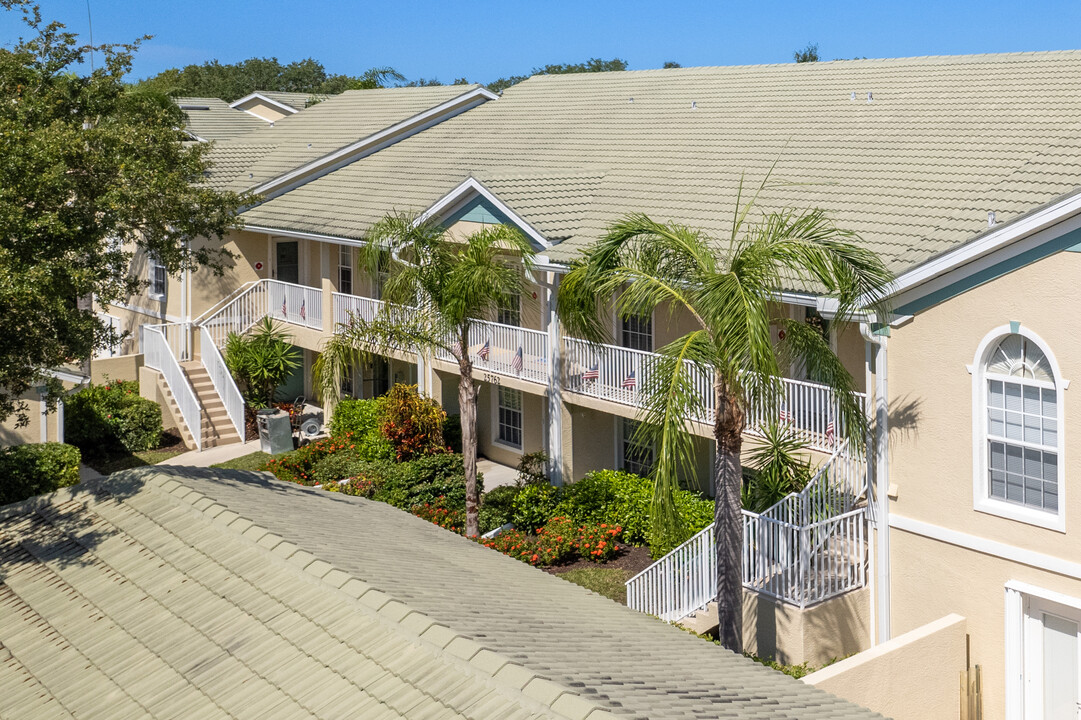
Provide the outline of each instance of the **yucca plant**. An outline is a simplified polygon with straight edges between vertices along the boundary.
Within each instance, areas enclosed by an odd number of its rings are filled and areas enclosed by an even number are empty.
[[[271,318],[265,317],[246,335],[230,333],[226,339],[224,358],[225,364],[244,392],[246,402],[254,409],[271,407],[276,391],[301,364],[300,351],[290,343],[291,335],[278,327]]]
[[[429,355],[441,350],[453,357],[459,368],[458,393],[466,487],[466,536],[479,535],[479,495],[477,483],[477,390],[469,350],[469,330],[474,321],[490,314],[502,298],[525,291],[527,274],[532,270],[534,249],[516,229],[506,225],[490,225],[463,238],[451,237],[438,222],[407,214],[397,213],[386,216],[369,231],[367,245],[361,248],[360,259],[372,276],[387,272],[382,296],[388,303],[385,311],[370,321],[354,316],[326,342],[314,367],[316,383],[325,402],[331,403],[338,396],[342,374],[374,353],[386,355],[406,348]]]
[[[749,455],[749,465],[753,471],[744,487],[743,508],[759,514],[774,505],[789,494],[801,492],[813,477],[813,471],[807,455],[808,443],[802,439],[786,423],[770,422],[762,430],[761,442]]]
[[[643,213],[628,215],[610,227],[604,238],[586,250],[562,281],[557,305],[566,331],[599,343],[609,336],[598,312],[598,298],[616,297],[616,310],[622,317],[647,315],[655,311],[688,314],[697,327],[660,350],[643,390],[640,439],[657,447],[652,518],[656,535],[676,540],[688,536],[672,501],[681,476],[694,475],[693,445],[687,419],[705,415],[706,400],[686,370],[688,361],[712,375],[715,511],[719,640],[731,650],[742,650],[741,515],[742,439],[750,406],[764,406],[775,414],[780,402],[782,368],[800,361],[811,376],[837,390],[837,425],[857,444],[862,442],[867,423],[852,390],[853,380],[820,332],[803,322],[777,317],[773,310],[782,290],[810,290],[837,301],[836,321],[844,322],[868,306],[883,312],[883,297],[892,277],[876,254],[856,244],[854,235],[835,226],[822,210],[772,212],[750,219],[765,180],[748,203],[738,195],[728,235],[720,239],[681,224],[657,222]],[[773,322],[783,327],[785,337],[775,348],[771,330]]]

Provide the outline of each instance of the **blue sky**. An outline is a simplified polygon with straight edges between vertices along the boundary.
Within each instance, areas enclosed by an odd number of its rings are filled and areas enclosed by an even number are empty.
[[[390,65],[411,79],[436,77],[448,83],[458,76],[482,83],[548,63],[578,62],[591,57],[623,57],[633,69],[658,67],[667,59],[687,66],[790,62],[793,50],[817,41],[823,58],[882,57],[1081,48],[1081,2],[961,1],[945,0],[912,2],[789,0],[666,2],[560,0],[451,2],[447,0],[382,2],[323,0],[184,0],[90,0],[96,42],[121,42],[145,33],[155,36],[137,56],[134,75],[141,78],[166,68],[215,59],[230,63],[253,56],[275,56],[284,62],[313,56],[334,73],[358,74],[371,66]],[[43,0],[44,14],[82,33],[87,30],[87,0]],[[23,32],[13,13],[0,13],[0,44],[9,45]]]

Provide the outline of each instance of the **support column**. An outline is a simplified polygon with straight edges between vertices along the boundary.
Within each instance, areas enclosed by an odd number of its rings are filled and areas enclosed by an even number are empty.
[[[547,413],[548,421],[546,437],[549,460],[549,475],[554,485],[563,485],[566,479],[564,472],[563,434],[564,406],[562,396],[562,356],[560,320],[556,311],[556,296],[558,289],[558,275],[548,271],[544,300],[544,319],[548,335],[548,370]]]

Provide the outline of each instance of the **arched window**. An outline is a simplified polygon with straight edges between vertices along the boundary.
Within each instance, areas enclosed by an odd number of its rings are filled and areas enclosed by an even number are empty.
[[[982,397],[982,403],[977,403],[977,453],[979,457],[976,480],[977,508],[1053,526],[1062,516],[1060,398],[1060,383],[1053,362],[1033,337],[1019,332],[1015,325],[1012,332],[984,342],[983,361],[974,388]],[[1018,514],[1010,513],[1003,505],[1016,507]]]

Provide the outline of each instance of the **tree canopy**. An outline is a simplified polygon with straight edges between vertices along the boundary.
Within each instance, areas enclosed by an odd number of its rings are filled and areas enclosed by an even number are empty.
[[[253,58],[226,65],[217,60],[166,70],[140,82],[142,87],[155,89],[173,97],[214,97],[230,102],[256,91],[300,92],[314,95],[335,94],[348,90],[385,87],[388,82],[402,82],[406,78],[391,67],[373,67],[356,76],[328,73],[322,63],[310,58],[283,64],[276,58]]]
[[[166,96],[145,88],[132,88],[124,82],[140,40],[127,45],[83,46],[61,23],[43,21],[38,8],[24,0],[0,0],[0,9],[21,13],[30,35],[8,49],[0,49],[0,309],[0,392],[0,421],[14,414],[26,423],[26,409],[17,398],[32,387],[43,386],[56,396],[61,388],[45,371],[86,358],[111,340],[110,332],[94,313],[89,299],[108,302],[128,297],[147,282],[129,271],[134,250],[152,253],[171,273],[204,265],[220,270],[230,257],[214,243],[189,243],[196,238],[218,238],[237,224],[236,209],[251,199],[239,195],[214,191],[201,182],[208,168],[205,144],[186,144],[181,111]],[[96,69],[88,74],[77,74],[92,49],[97,55]]]
[[[592,58],[582,63],[560,64],[550,64],[532,69],[531,75],[514,75],[500,78],[493,82],[487,84],[487,88],[493,92],[501,92],[505,89],[523,81],[534,75],[541,75],[598,72],[619,71],[628,70],[628,63],[624,60],[617,58],[606,60],[598,58]]]
[[[794,51],[793,56],[795,63],[801,63],[817,62],[820,60],[818,43],[808,43],[804,48]]]

